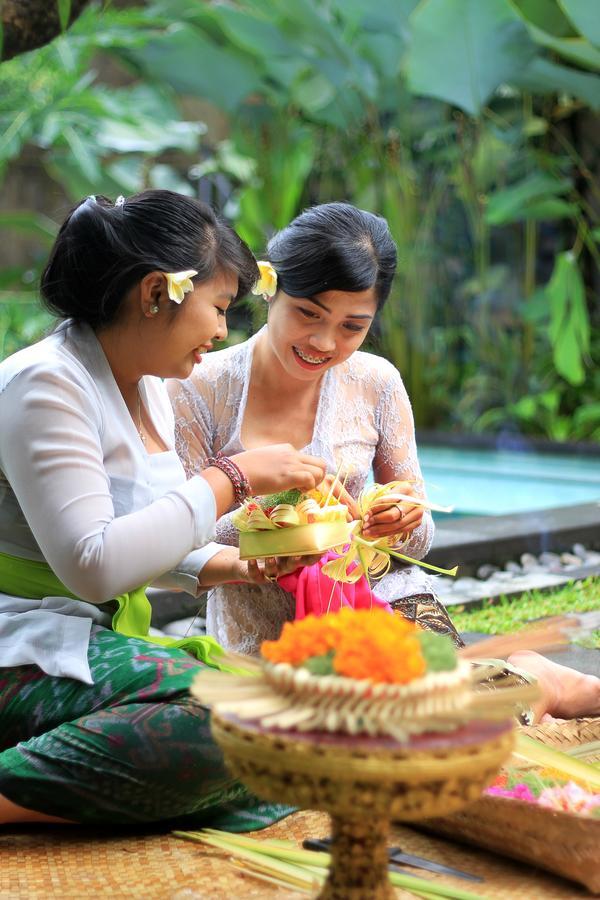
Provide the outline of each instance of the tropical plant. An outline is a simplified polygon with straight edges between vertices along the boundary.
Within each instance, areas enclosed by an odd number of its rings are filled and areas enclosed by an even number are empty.
[[[111,195],[165,182],[212,199],[232,218],[243,237],[260,253],[269,235],[309,203],[342,198],[387,216],[399,249],[399,275],[373,343],[398,365],[408,385],[418,425],[491,430],[512,426],[558,438],[600,438],[600,421],[585,399],[598,397],[593,365],[598,356],[592,296],[599,277],[598,176],[579,144],[578,129],[600,106],[600,44],[593,0],[383,0],[375,6],[367,0],[242,0],[235,4],[158,0],[142,8],[107,9],[91,6],[68,33],[38,55],[54,74],[49,81],[36,74],[34,53],[22,70],[0,70],[13,91],[22,78],[21,94],[6,111],[4,138],[0,138],[0,162],[35,144],[47,170],[74,197],[101,188]],[[227,119],[228,137],[218,142],[196,122],[182,121],[180,99],[185,96],[209,101]],[[100,51],[117,59],[133,81],[128,87],[110,91],[87,73]]]

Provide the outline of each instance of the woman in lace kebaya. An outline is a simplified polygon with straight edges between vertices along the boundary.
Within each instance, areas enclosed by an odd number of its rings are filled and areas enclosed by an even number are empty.
[[[267,253],[274,274],[264,282],[269,324],[247,342],[207,355],[185,382],[170,382],[169,389],[175,410],[177,448],[189,476],[201,469],[216,451],[231,454],[285,440],[326,460],[329,472],[347,472],[346,489],[355,498],[365,485],[372,469],[376,482],[408,481],[415,495],[424,496],[410,403],[399,373],[386,359],[360,351],[374,318],[388,297],[396,267],[396,248],[384,219],[344,203],[331,203],[309,209],[271,239]],[[208,595],[207,632],[228,647],[243,652],[255,652],[263,639],[277,637],[284,622],[293,617],[293,598],[276,584],[219,586]],[[417,566],[398,567],[376,584],[376,594],[412,619],[458,638],[451,622],[434,592],[433,579]],[[370,538],[401,532],[409,537],[402,552],[419,560],[431,547],[434,527],[430,514],[406,502],[379,512],[365,533]],[[217,540],[235,545],[238,536],[227,515],[217,524]]]
[[[221,753],[211,737],[209,712],[189,699],[190,681],[208,665],[221,667],[222,650],[208,637],[173,640],[149,635],[150,607],[143,588],[149,583],[199,594],[206,586],[231,579],[261,581],[278,570],[275,562],[263,569],[240,561],[237,549],[211,543],[217,518],[248,494],[248,480],[261,491],[314,487],[325,475],[325,463],[286,445],[248,451],[228,460],[214,460],[188,480],[174,449],[173,413],[161,379],[188,376],[204,348],[227,332],[223,321],[229,304],[254,283],[259,271],[249,250],[236,234],[201,203],[168,191],[149,191],[116,203],[92,197],[75,206],[62,226],[42,278],[42,293],[49,307],[65,320],[52,335],[0,363],[0,823],[24,821],[65,821],[118,824],[160,820],[191,814],[206,818],[231,812],[232,802],[241,804],[241,831],[272,821],[282,810],[257,809],[242,786],[227,774]]]

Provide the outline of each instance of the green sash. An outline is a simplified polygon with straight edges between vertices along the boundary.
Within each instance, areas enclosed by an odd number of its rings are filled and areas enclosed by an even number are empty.
[[[189,653],[209,666],[228,672],[240,673],[239,669],[232,668],[220,660],[225,651],[214,639],[208,636],[187,637],[179,639],[163,636],[152,636],[148,634],[151,620],[151,606],[145,592],[147,585],[120,595],[115,598],[118,608],[112,619],[112,629],[116,632],[129,637],[140,638],[150,643],[165,647],[181,649]],[[45,562],[33,561],[0,553],[0,591],[5,593],[30,599],[41,599],[47,596],[64,596],[74,599],[78,599],[57,577]]]

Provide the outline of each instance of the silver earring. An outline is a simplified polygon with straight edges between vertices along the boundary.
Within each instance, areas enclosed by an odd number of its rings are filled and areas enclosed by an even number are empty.
[[[155,304],[151,306],[149,310],[152,315],[156,315],[159,311],[159,304]]]

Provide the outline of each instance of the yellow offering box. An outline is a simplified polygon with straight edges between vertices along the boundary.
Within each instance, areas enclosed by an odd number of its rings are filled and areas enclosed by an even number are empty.
[[[355,522],[338,521],[318,522],[310,524],[277,528],[273,530],[251,531],[239,532],[239,543],[240,559],[247,560],[276,556],[280,557],[321,554],[338,546],[350,543],[350,535]]]

